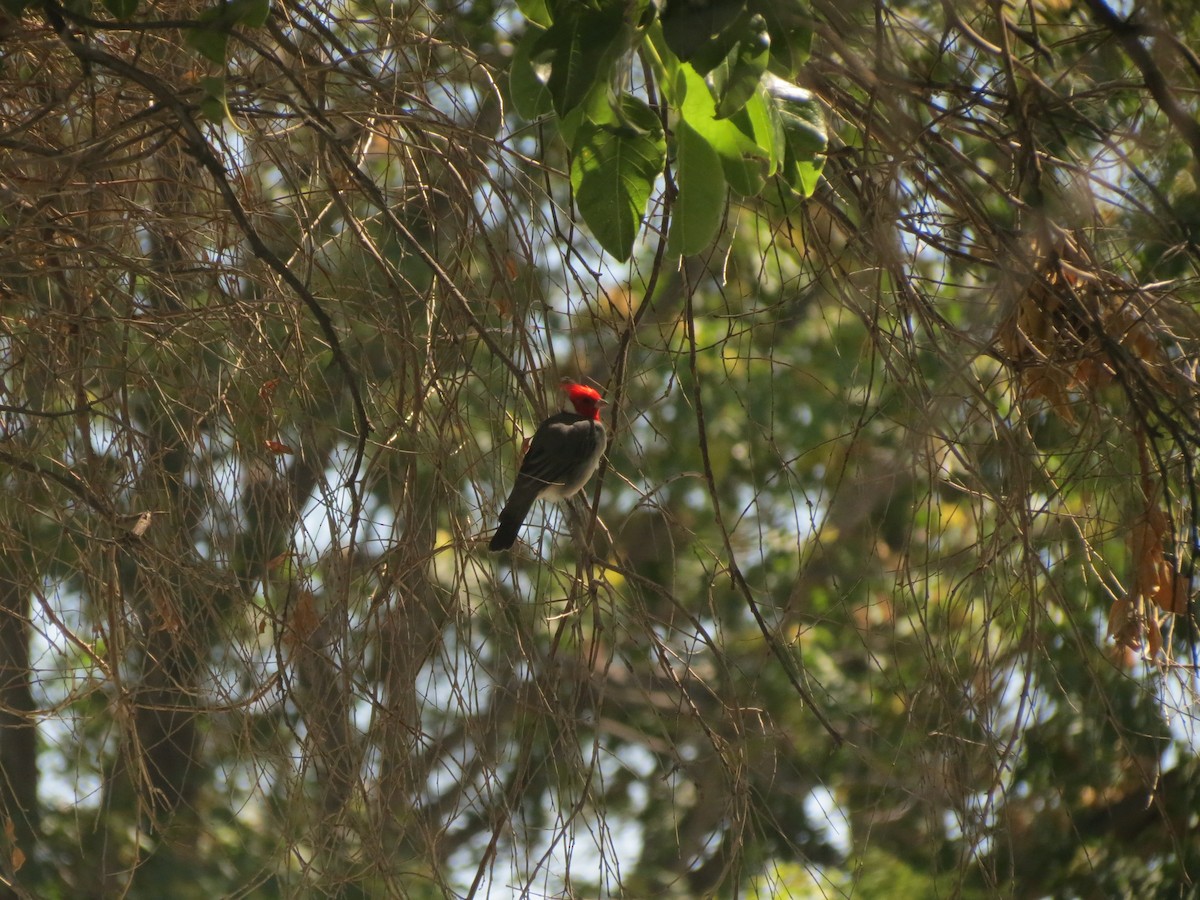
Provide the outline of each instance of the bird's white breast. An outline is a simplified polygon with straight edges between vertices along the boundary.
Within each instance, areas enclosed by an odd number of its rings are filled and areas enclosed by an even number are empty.
[[[607,442],[606,430],[603,424],[597,421],[592,423],[593,431],[595,435],[595,447],[592,453],[576,472],[575,476],[561,483],[548,484],[540,494],[540,498],[556,502],[571,497],[585,485],[594,473],[606,448]]]

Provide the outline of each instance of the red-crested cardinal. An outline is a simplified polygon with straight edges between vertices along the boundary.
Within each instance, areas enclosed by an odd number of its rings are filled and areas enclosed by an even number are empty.
[[[540,498],[556,502],[571,497],[585,485],[596,469],[607,445],[607,432],[600,418],[600,407],[605,402],[597,390],[565,380],[561,386],[576,411],[557,413],[541,423],[532,437],[520,468],[515,484],[499,517],[499,526],[489,544],[490,551],[500,551],[511,547],[534,501]]]

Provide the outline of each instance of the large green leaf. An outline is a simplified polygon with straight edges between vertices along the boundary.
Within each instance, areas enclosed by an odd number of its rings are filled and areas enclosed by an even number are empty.
[[[723,220],[726,200],[726,183],[720,158],[710,143],[686,121],[680,121],[675,129],[676,147],[676,166],[675,177],[678,188],[678,197],[673,207],[668,249],[672,254],[693,255],[707,248],[717,233]]]
[[[697,55],[709,59],[716,55],[710,66],[696,65],[703,72],[713,67],[729,50],[735,37],[722,38],[746,8],[746,0],[713,0],[703,3],[678,2],[668,3],[661,17],[663,35],[672,52],[681,60],[695,63]]]
[[[521,13],[528,21],[547,29],[552,23],[552,18],[545,0],[517,0],[517,6]]]
[[[816,189],[824,164],[828,140],[822,111],[815,98],[805,90],[776,78],[769,78],[770,92],[775,104],[788,149],[780,172],[786,183],[801,196],[810,196]]]
[[[565,115],[554,119],[564,143],[569,147],[574,146],[576,133],[585,120],[595,123],[611,123],[616,121],[616,115],[613,111],[613,98],[606,82],[594,85],[592,90],[578,105]]]
[[[796,153],[798,158],[811,158],[825,151],[828,141],[823,114],[817,100],[806,90],[770,75],[767,81],[767,89],[776,106],[788,144]]]
[[[759,0],[750,7],[760,13],[766,20],[771,37],[770,58],[771,70],[784,77],[792,78],[809,58],[812,38],[811,15],[807,0]]]
[[[197,25],[188,31],[186,37],[186,43],[203,56],[213,62],[221,65],[225,63],[229,36],[227,31],[221,27],[209,25]]]
[[[238,24],[254,28],[263,27],[270,15],[270,0],[231,0],[208,9],[197,18],[195,24],[187,31],[186,40],[189,46],[217,64],[224,64],[227,52],[229,30]]]
[[[730,117],[730,121],[759,148],[765,152],[768,159],[767,175],[773,175],[782,163],[785,149],[785,138],[781,120],[777,106],[760,82],[756,91],[747,101],[743,108]]]
[[[540,36],[531,50],[531,58],[534,63],[548,61],[552,65],[547,85],[558,116],[564,116],[582,102],[599,82],[607,80],[611,63],[625,47],[622,39],[625,35],[623,9],[614,6],[601,9],[593,9],[581,6],[570,6],[557,18],[552,26]]]
[[[757,90],[768,63],[771,42],[764,17],[756,14],[747,20],[745,32],[739,41],[736,50],[722,68],[726,68],[719,91],[720,99],[716,108],[716,118],[726,118],[740,110]]]
[[[522,118],[532,121],[554,110],[548,87],[537,72],[531,57],[534,47],[544,33],[540,28],[531,27],[517,44],[509,68],[509,80],[510,94],[514,108]]]
[[[730,187],[742,195],[749,196],[756,194],[764,185],[767,172],[770,168],[771,151],[761,146],[731,119],[717,119],[714,98],[704,78],[689,64],[682,64],[677,75],[676,95],[683,98],[679,108],[681,118],[716,152]]]
[[[784,180],[792,190],[804,197],[811,196],[819,183],[825,160],[824,156],[806,159],[798,157],[790,143],[789,143],[780,173]]]
[[[675,1],[667,3],[661,18],[664,37],[668,46],[681,61],[690,62],[699,73],[707,74],[738,49],[745,37],[751,19],[761,19],[770,39],[768,58],[771,69],[783,77],[793,77],[810,55],[812,14],[807,0],[709,0],[702,2]]]
[[[629,258],[653,186],[665,163],[666,143],[658,118],[648,106],[629,95],[622,99],[614,122],[584,121],[576,131],[571,164],[571,180],[580,213],[604,249],[622,261]]]

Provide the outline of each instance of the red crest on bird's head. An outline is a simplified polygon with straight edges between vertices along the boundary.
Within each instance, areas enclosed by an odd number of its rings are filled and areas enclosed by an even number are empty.
[[[599,392],[588,386],[579,384],[564,378],[560,387],[567,395],[578,414],[597,420],[600,418],[600,406],[605,403]]]

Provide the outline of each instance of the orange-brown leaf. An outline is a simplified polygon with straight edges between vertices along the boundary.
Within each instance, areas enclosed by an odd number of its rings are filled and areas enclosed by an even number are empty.
[[[301,591],[298,596],[293,607],[284,639],[290,648],[306,643],[319,626],[320,622],[315,596],[310,591]]]
[[[1160,579],[1160,568],[1164,562],[1164,557],[1159,524],[1152,515],[1153,510],[1149,510],[1134,521],[1130,531],[1129,541],[1133,568],[1133,583],[1130,589],[1131,595],[1151,598],[1157,592]]]
[[[1113,380],[1113,372],[1107,364],[1098,359],[1090,358],[1082,361],[1078,364],[1072,377],[1072,384],[1081,388],[1091,390],[1098,390],[1108,385]]]
[[[1153,615],[1146,626],[1147,636],[1147,653],[1148,659],[1153,660],[1158,657],[1162,649],[1163,643],[1162,634],[1160,626]]]
[[[1146,513],[1147,521],[1156,539],[1161,546],[1168,534],[1168,520],[1159,506],[1152,506]]]
[[[1165,572],[1158,585],[1159,591],[1154,595],[1153,600],[1157,606],[1166,612],[1178,615],[1186,614],[1188,609],[1189,591],[1188,579],[1178,573],[1168,564],[1164,564]]]
[[[1132,648],[1140,646],[1136,618],[1132,615],[1133,607],[1131,601],[1127,598],[1123,597],[1115,600],[1110,609],[1107,634],[1112,638],[1118,646]]]
[[[1138,359],[1148,363],[1161,364],[1165,361],[1161,346],[1152,333],[1143,323],[1139,322],[1130,331],[1122,343]]]

